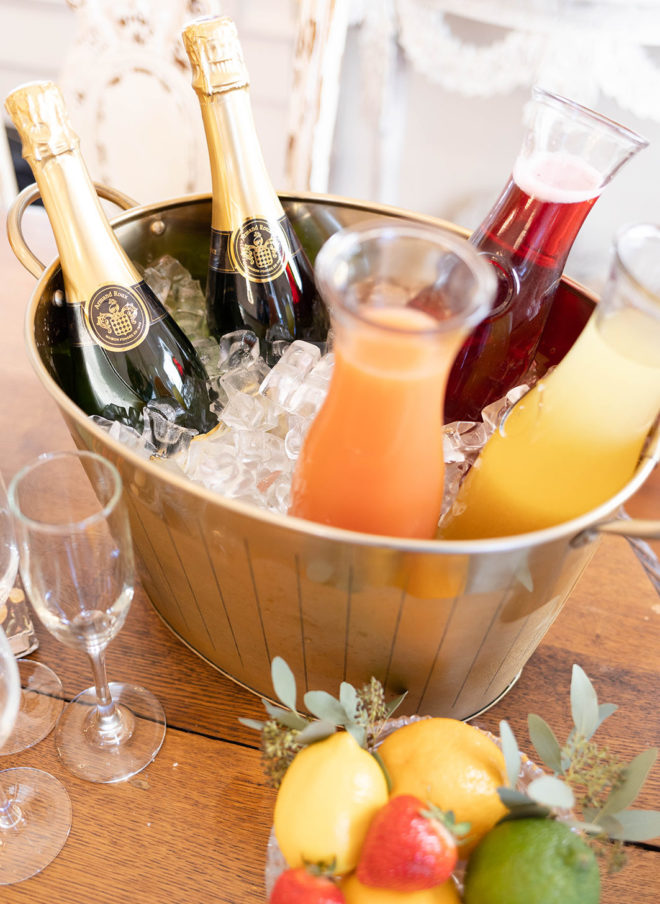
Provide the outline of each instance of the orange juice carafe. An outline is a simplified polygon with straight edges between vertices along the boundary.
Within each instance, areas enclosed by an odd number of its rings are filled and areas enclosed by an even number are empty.
[[[611,273],[602,297],[581,335],[559,365],[516,404],[496,433],[492,435],[460,489],[454,505],[440,529],[442,539],[472,539],[512,535],[545,528],[579,516],[610,500],[632,478],[646,439],[660,411],[660,227],[641,224],[623,229],[617,237]]]
[[[306,436],[293,478],[291,514],[325,524],[373,534],[430,539],[434,535],[442,505],[444,472],[443,457],[443,404],[447,376],[456,352],[468,331],[486,312],[496,289],[492,269],[466,241],[440,228],[413,224],[368,221],[338,232],[322,248],[316,261],[316,281],[330,311],[333,326],[335,364],[327,398]]]

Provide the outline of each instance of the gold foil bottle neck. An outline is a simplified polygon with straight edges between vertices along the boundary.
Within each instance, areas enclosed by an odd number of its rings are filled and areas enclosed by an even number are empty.
[[[79,137],[71,127],[62,94],[57,86],[49,81],[35,81],[20,86],[7,96],[5,104],[7,111],[18,131],[22,141],[24,158],[28,159],[41,160],[79,147]]]
[[[210,17],[196,20],[189,24],[182,32],[183,43],[192,67],[192,86],[198,94],[210,95],[249,86],[249,78],[235,24],[230,17]]]

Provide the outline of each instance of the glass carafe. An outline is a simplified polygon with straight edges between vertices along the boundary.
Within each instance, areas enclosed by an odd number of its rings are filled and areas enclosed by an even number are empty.
[[[466,241],[442,229],[414,224],[367,221],[333,235],[321,249],[316,262],[317,285],[329,308],[334,331],[334,369],[327,397],[305,439],[293,478],[291,514],[322,523],[369,533],[431,539],[436,529],[443,497],[443,400],[448,370],[468,330],[487,312],[496,287],[492,268]]]
[[[509,181],[488,215],[469,239],[492,263],[498,278],[498,290],[493,308],[466,340],[458,354],[449,378],[445,407],[445,422],[480,419],[482,409],[519,383],[532,362],[570,249],[585,219],[604,188],[624,163],[649,143],[642,136],[566,98],[535,87],[529,110],[529,119],[524,140]]]
[[[441,527],[440,536],[446,539],[468,539],[518,534],[558,524],[589,511],[613,497],[632,477],[646,438],[660,410],[660,226],[640,224],[623,229],[617,237],[610,276],[602,298],[575,344],[556,368],[517,403],[490,439],[461,487],[452,511]]]

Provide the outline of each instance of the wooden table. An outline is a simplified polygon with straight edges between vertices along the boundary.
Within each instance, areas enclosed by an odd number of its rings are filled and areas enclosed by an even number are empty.
[[[139,588],[125,626],[108,650],[109,679],[125,679],[148,687],[161,699],[169,722],[165,742],[156,760],[133,780],[117,785],[96,785],[74,778],[60,765],[51,736],[29,751],[0,760],[0,767],[32,766],[49,770],[66,784],[73,804],[73,824],[68,841],[57,859],[38,876],[0,892],[0,902],[121,904],[127,902],[182,904],[217,901],[227,904],[254,904],[264,900],[265,849],[273,812],[274,792],[263,781],[256,734],[237,723],[238,715],[262,718],[261,702],[202,661],[171,634]],[[569,728],[569,690],[571,666],[577,661],[594,681],[600,700],[618,703],[621,709],[602,728],[603,739],[621,756],[628,759],[659,741],[660,600],[624,539],[606,537],[567,604],[510,693],[476,723],[493,730],[504,717],[510,722],[523,749],[531,752],[525,721],[530,710],[543,714],[563,740]],[[36,282],[14,259],[4,234],[0,237],[0,356],[1,390],[0,469],[7,480],[23,464],[43,451],[74,447],[56,407],[32,373],[24,351],[22,328],[24,310]],[[631,846],[629,867],[604,883],[603,903],[652,904],[660,895],[660,845],[654,844]],[[38,625],[40,648],[33,657],[55,668],[69,699],[92,682],[86,658],[58,643]],[[660,511],[660,475],[656,472],[629,508],[637,515],[657,518]],[[660,768],[657,764],[637,806],[660,809]],[[35,213],[39,247],[44,247],[42,219]]]

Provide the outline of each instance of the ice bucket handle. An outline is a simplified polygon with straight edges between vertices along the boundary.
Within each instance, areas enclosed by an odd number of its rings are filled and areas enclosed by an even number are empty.
[[[629,537],[641,539],[660,540],[660,520],[654,520],[626,518],[600,524],[596,526],[596,530],[601,533],[623,535]]]
[[[636,519],[630,518],[622,507],[619,512],[620,517],[615,520],[598,524],[583,532],[573,539],[572,545],[577,546],[593,540],[596,533],[620,535],[625,537],[659,595],[660,595],[660,563],[656,554],[646,541],[660,539],[660,520]]]
[[[15,255],[23,266],[38,279],[46,267],[29,248],[22,231],[22,221],[25,211],[29,206],[40,198],[40,192],[36,183],[28,186],[19,193],[8,212],[7,219],[7,234],[10,245]],[[100,197],[113,203],[124,210],[138,206],[138,203],[126,195],[114,189],[95,183],[96,192]]]

